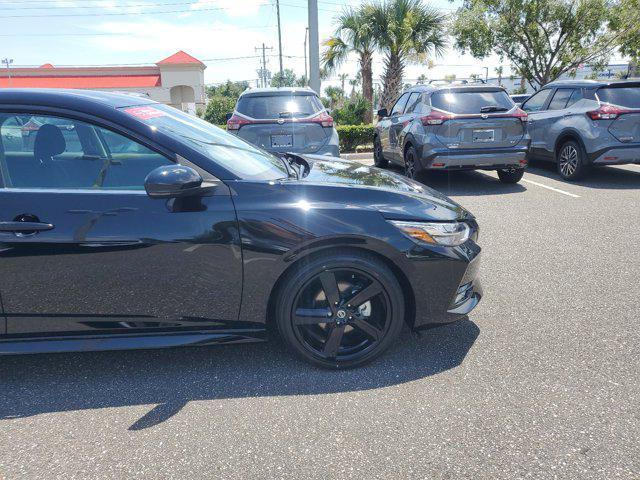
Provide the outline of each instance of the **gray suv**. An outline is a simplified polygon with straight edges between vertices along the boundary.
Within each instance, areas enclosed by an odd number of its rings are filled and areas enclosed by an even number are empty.
[[[527,114],[518,108],[503,88],[495,86],[448,85],[444,86],[422,85],[407,90],[396,102],[390,113],[385,109],[380,110],[374,138],[374,160],[377,167],[385,167],[390,162],[403,166],[405,175],[412,178],[421,171],[478,169],[487,170],[497,170],[500,180],[507,183],[517,183],[523,176],[530,139],[527,130]]]
[[[257,146],[273,153],[309,153],[321,155],[339,156],[339,146],[338,135],[332,118],[315,92],[308,88],[259,88],[247,90],[240,95],[233,113],[228,115],[227,131]]]
[[[557,163],[558,172],[565,180],[576,180],[585,174],[591,166],[612,165],[640,163],[640,81],[606,81],[574,80],[553,82],[547,85],[523,103],[522,107],[529,115],[529,131],[532,138],[530,155],[532,159],[545,160]]]

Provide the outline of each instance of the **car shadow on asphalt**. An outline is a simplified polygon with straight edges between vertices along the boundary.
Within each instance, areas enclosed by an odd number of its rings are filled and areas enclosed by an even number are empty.
[[[632,170],[628,167],[620,166],[605,166],[592,168],[584,177],[577,181],[565,182],[568,185],[574,185],[598,189],[640,189],[640,171]],[[550,162],[532,161],[527,168],[528,173],[555,180],[560,182],[564,182],[557,172],[557,168],[555,164]]]
[[[425,378],[460,366],[481,331],[473,321],[465,319],[455,323],[428,330],[418,334],[404,330],[399,340],[386,354],[367,366],[345,371],[332,371],[319,369],[294,358],[277,342],[175,349],[10,356],[0,357],[0,421],[49,413],[142,405],[155,405],[151,410],[132,424],[128,430],[142,430],[160,424],[175,415],[190,401],[238,398],[320,394],[361,391],[387,387]]]
[[[419,173],[416,180],[448,196],[470,196],[493,195],[521,193],[526,192],[527,188],[520,183],[512,184],[503,183],[496,178],[476,170],[468,170],[464,171],[443,171],[423,172]],[[402,175],[402,169],[395,166],[390,166],[388,169]]]

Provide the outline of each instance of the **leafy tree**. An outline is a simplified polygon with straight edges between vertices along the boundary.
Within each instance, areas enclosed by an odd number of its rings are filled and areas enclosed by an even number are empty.
[[[426,84],[427,82],[427,78],[425,74],[421,74],[417,79],[417,84],[419,85]]]
[[[612,10],[610,28],[618,35],[619,51],[624,55],[630,57],[629,76],[634,77],[640,76],[640,0],[620,0]]]
[[[351,53],[358,55],[360,71],[362,76],[362,93],[365,99],[372,105],[373,99],[372,63],[374,51],[374,40],[369,19],[364,8],[356,9],[350,8],[343,11],[336,20],[337,25],[333,36],[323,43],[326,48],[322,56],[323,70],[327,72],[336,71],[344,62]],[[365,113],[366,123],[372,123],[372,112]]]
[[[289,69],[283,69],[282,75],[278,72],[274,74],[271,80],[271,87],[301,87],[306,85],[306,77],[297,77],[293,70]]]
[[[237,99],[231,96],[216,95],[209,99],[204,112],[202,118],[207,121],[214,124],[219,125],[226,123],[226,114],[231,112],[234,110]]]
[[[360,94],[356,94],[354,97],[347,99],[342,105],[331,112],[333,118],[338,125],[360,125],[367,123],[365,119],[365,114],[371,111],[372,108],[370,103]]]
[[[617,38],[607,27],[611,14],[610,0],[463,0],[463,5],[457,12],[452,29],[456,47],[463,53],[468,51],[477,58],[484,58],[493,53],[509,60],[526,80],[534,86],[541,86],[587,63],[596,67],[607,63],[610,54],[616,46]]]
[[[390,109],[401,92],[403,75],[406,65],[411,62],[428,63],[427,55],[432,54],[440,56],[444,50],[446,43],[445,16],[436,10],[427,6],[420,0],[387,0],[383,3],[368,4],[364,8],[367,13],[377,48],[383,53],[385,70],[382,78],[384,87],[381,99],[381,106]]]
[[[216,96],[233,97],[231,98],[237,99],[243,91],[249,87],[249,83],[245,81],[234,82],[228,79],[226,82],[220,85],[216,86],[206,86],[206,93],[208,98],[212,98]]]
[[[331,86],[325,87],[325,93],[326,97],[323,100],[323,104],[328,108],[333,109],[342,104],[344,100],[345,95],[344,91],[339,87]]]

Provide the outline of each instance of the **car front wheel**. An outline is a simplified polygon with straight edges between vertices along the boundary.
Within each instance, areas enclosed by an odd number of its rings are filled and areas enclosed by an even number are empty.
[[[388,166],[388,161],[384,157],[382,151],[382,147],[381,142],[379,136],[374,137],[374,165],[379,168],[384,168]]]
[[[277,325],[281,336],[290,349],[309,362],[322,367],[336,369],[356,367],[369,362],[384,352],[399,335],[404,319],[404,297],[400,286],[393,272],[376,258],[364,253],[349,253],[317,257],[289,273],[280,287],[275,309]]]
[[[501,182],[506,183],[514,184],[519,182],[522,178],[524,174],[524,168],[514,168],[512,169],[502,169],[497,171],[498,176]]]
[[[580,178],[586,173],[587,169],[584,152],[580,145],[575,140],[571,140],[564,143],[558,151],[557,160],[557,164],[558,172],[563,179],[570,181],[578,180]]]

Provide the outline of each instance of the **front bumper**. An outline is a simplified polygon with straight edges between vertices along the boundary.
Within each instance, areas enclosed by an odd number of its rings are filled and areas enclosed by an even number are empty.
[[[413,290],[415,313],[414,328],[418,329],[436,324],[446,324],[463,318],[477,306],[484,294],[478,275],[481,259],[481,249],[476,242],[477,234],[460,247],[425,247],[417,246],[406,254],[405,266],[404,270]]]
[[[463,150],[447,149],[434,149],[426,151],[421,159],[421,165],[424,170],[473,170],[477,169],[492,170],[517,167],[522,169],[527,163],[528,146],[520,146],[501,149],[482,150],[468,149]]]

